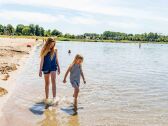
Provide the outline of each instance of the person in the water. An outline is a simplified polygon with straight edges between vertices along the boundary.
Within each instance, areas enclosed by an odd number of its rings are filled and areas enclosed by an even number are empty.
[[[46,97],[45,102],[47,105],[49,102],[48,97],[49,99],[49,90],[50,78],[51,76],[52,87],[53,101],[55,104],[56,100],[56,70],[59,76],[60,72],[60,68],[58,58],[58,50],[56,49],[54,49],[56,43],[54,39],[50,38],[48,38],[41,51],[41,55],[40,53],[41,58],[39,74],[40,77],[42,77],[42,71],[43,71],[45,83],[45,93]]]
[[[86,83],[82,68],[83,57],[81,55],[77,54],[74,59],[73,63],[71,64],[66,72],[65,76],[64,77],[63,83],[66,83],[67,82],[66,79],[70,71],[70,82],[72,86],[74,89],[74,95],[73,93],[74,101],[74,108],[76,112],[77,108],[77,100],[79,91],[80,81],[80,79],[81,75],[84,83],[85,85]]]
[[[68,50],[68,54],[71,54],[71,50]]]

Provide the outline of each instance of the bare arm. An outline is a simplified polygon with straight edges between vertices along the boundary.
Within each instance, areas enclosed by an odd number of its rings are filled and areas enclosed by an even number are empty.
[[[56,61],[58,68],[58,74],[60,74],[60,68],[58,58],[58,54],[56,49]]]
[[[71,64],[65,74],[63,82],[66,83],[66,79],[72,67]]]
[[[83,71],[82,66],[80,64],[81,74],[82,78],[84,82],[85,85],[86,83]]]
[[[44,58],[41,58],[40,64],[39,75],[41,78],[42,74],[42,68],[43,66]]]

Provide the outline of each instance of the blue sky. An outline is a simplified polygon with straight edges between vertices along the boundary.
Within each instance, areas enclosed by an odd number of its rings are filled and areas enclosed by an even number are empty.
[[[106,30],[116,31],[130,33],[136,33],[153,32],[162,33],[167,35],[168,31],[168,7],[167,9],[168,1],[166,0],[0,0],[0,24],[6,25],[7,24],[12,24],[15,26],[18,24],[23,24],[27,25],[32,23],[34,24],[38,24],[46,29],[52,29],[56,28],[64,33],[81,34],[87,32],[101,33]]]

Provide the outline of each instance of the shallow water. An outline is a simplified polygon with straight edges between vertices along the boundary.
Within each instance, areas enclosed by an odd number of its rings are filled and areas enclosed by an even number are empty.
[[[168,45],[154,44],[143,44],[141,49],[138,48],[138,44],[123,44],[101,43],[94,43],[62,42],[57,44],[61,69],[61,75],[57,77],[57,96],[60,98],[58,107],[49,107],[48,109],[44,109],[44,105],[40,102],[44,99],[44,85],[43,78],[38,78],[39,60],[39,52],[42,47],[37,47],[29,59],[21,73],[16,80],[17,85],[15,90],[3,109],[4,116],[0,118],[1,126],[77,126],[110,126],[114,125],[119,126],[167,126],[168,124],[168,52],[167,54]],[[74,113],[71,108],[73,88],[71,87],[70,83],[64,84],[62,83],[63,77],[68,66],[71,62],[76,53],[81,53],[84,57],[83,69],[86,77],[87,83],[85,86],[82,82],[81,84],[78,114],[76,115],[71,115]],[[70,56],[67,52],[70,48],[72,52]],[[50,92],[50,98],[52,95],[50,90]]]

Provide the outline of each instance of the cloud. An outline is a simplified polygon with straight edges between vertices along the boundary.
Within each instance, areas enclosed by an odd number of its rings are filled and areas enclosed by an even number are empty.
[[[18,11],[0,11],[0,17],[1,17],[5,20],[9,21],[13,20],[17,20],[24,21],[32,23],[32,22],[37,23],[51,23],[56,22],[62,19],[64,19],[64,16],[62,15],[53,16],[51,15],[42,13],[34,12]]]
[[[159,15],[163,12],[157,7],[157,11],[154,7],[152,10],[146,9],[148,8],[138,7],[142,5],[141,4],[145,7],[147,3],[150,4],[154,5],[155,8],[156,6],[156,4],[148,1],[149,2],[137,2],[130,0],[129,1],[131,2],[124,2],[123,0],[119,0],[118,5],[116,1],[112,0],[108,0],[104,1],[100,0],[70,0],[72,1],[66,0],[27,0],[29,1],[21,0],[9,0],[3,1],[5,0],[0,0],[1,4],[14,4],[29,5],[33,6],[50,7],[57,7],[69,9],[86,12],[91,13],[95,13],[107,15],[116,16],[132,17],[133,18],[138,19],[157,20],[168,21],[168,17],[163,16]],[[128,6],[130,3],[130,6],[132,2],[133,7]],[[141,5],[136,5],[135,3],[137,3]],[[119,2],[121,5],[123,6],[119,6]],[[104,3],[109,3],[109,5],[107,4]],[[158,13],[160,11],[161,11],[159,14]],[[162,9],[161,7],[160,9]],[[124,6],[125,5],[127,6]],[[137,9],[136,7],[137,6]]]
[[[70,20],[66,20],[70,23],[73,24],[77,24],[90,25],[95,25],[99,24],[99,21],[96,20],[92,18],[78,17],[74,17],[70,18]]]
[[[10,21],[17,20],[29,23],[48,23],[65,22],[71,24],[78,24],[89,25],[98,24],[99,22],[93,18],[89,18],[85,16],[84,17],[80,16],[75,16],[67,18],[66,19],[65,15],[53,15],[46,13],[33,12],[23,11],[0,11],[0,17],[4,18],[3,19],[3,20]]]
[[[0,0],[0,16],[3,20],[12,22],[12,19],[16,23],[20,22],[35,23],[39,24],[40,22],[43,26],[43,23],[46,27],[51,26],[58,27],[62,30],[66,32],[66,30],[76,32],[76,33],[84,31],[102,32],[103,30],[110,29],[117,31],[126,32],[144,32],[148,31],[161,32],[168,32],[165,26],[168,26],[168,19],[167,12],[168,10],[166,6],[168,2],[166,0],[162,0],[158,1],[158,0],[149,1],[141,0],[143,1],[133,0],[126,0],[128,1],[122,0],[82,0],[27,0],[29,1],[23,0]]]
[[[109,26],[117,28],[118,27],[125,29],[136,28],[138,28],[138,25],[136,23],[132,22],[108,22],[108,24]]]

